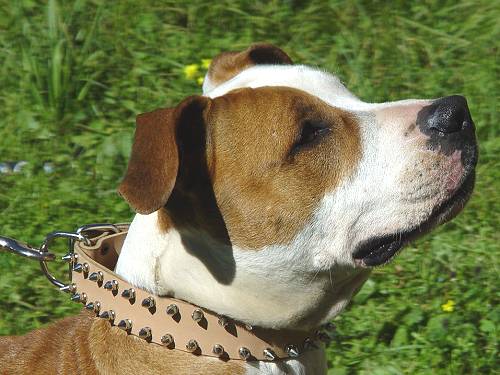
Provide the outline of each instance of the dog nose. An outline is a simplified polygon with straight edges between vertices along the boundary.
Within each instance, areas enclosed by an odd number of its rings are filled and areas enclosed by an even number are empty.
[[[430,105],[423,108],[419,115],[420,119],[417,120],[426,131],[423,131],[428,134],[437,133],[442,136],[468,129],[473,127],[473,124],[465,96],[453,95],[436,100]]]

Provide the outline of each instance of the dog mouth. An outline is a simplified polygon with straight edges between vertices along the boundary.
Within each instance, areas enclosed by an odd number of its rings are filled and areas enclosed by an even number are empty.
[[[388,263],[404,246],[415,240],[428,232],[438,225],[450,220],[458,214],[464,207],[471,195],[474,186],[475,174],[472,170],[465,179],[463,183],[451,197],[435,208],[429,218],[412,229],[397,233],[374,238],[360,244],[353,254],[353,258],[356,265],[363,267],[374,267]]]

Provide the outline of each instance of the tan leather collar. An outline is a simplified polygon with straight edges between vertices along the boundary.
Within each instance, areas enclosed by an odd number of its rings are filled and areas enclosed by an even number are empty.
[[[162,296],[156,296],[127,282],[112,271],[115,266],[128,229],[128,225],[118,225],[120,232],[114,233],[97,231],[91,234],[91,246],[81,242],[75,242],[75,253],[72,264],[73,300],[84,303],[87,309],[92,310],[101,318],[107,319],[110,323],[153,344],[163,345],[167,349],[191,352],[195,355],[218,357],[222,360],[255,360],[270,361],[297,356],[305,350],[317,347],[315,341],[318,337],[315,333],[307,334],[303,332],[282,330],[278,331],[247,326],[203,308],[178,299]]]

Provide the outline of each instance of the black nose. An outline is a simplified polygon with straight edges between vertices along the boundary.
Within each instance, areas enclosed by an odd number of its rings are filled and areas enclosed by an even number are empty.
[[[472,127],[473,125],[466,99],[462,96],[457,95],[453,95],[436,100],[430,105],[423,108],[418,115],[417,122],[420,126],[426,130],[425,133],[439,133],[444,136],[444,135],[461,131]]]

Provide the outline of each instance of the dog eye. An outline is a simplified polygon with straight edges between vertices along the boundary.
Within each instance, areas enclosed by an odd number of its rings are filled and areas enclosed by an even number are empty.
[[[294,149],[302,148],[302,147],[315,144],[325,135],[331,130],[327,123],[320,121],[316,121],[306,120],[302,125],[301,131],[297,141],[294,146]]]

